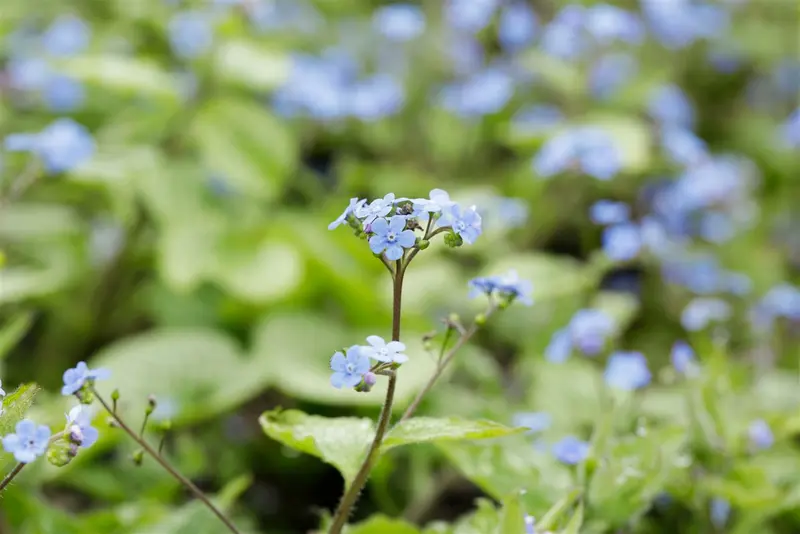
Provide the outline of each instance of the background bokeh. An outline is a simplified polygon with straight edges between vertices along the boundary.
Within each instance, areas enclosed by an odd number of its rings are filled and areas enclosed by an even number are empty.
[[[337,391],[329,386],[328,359],[335,349],[390,332],[391,286],[383,267],[348,229],[326,230],[352,197],[423,196],[438,187],[483,214],[484,233],[474,246],[454,250],[437,243],[414,260],[406,280],[403,333],[412,361],[402,367],[397,404],[403,407],[432,372],[421,339],[452,311],[469,318],[481,309],[466,297],[469,278],[515,269],[534,284],[534,307],[514,306],[489,324],[425,401],[422,413],[488,419],[511,424],[518,413],[547,411],[553,422],[543,435],[546,444],[572,433],[586,440],[603,414],[596,395],[604,358],[556,355],[551,340],[581,308],[598,308],[615,319],[612,346],[645,354],[653,382],[637,393],[620,435],[641,438],[615,448],[587,510],[586,532],[793,533],[800,531],[800,336],[800,209],[800,7],[789,0],[646,0],[615,3],[502,0],[427,1],[397,5],[368,0],[3,0],[0,10],[0,188],[0,376],[5,390],[27,381],[44,387],[32,412],[39,421],[60,426],[69,403],[58,395],[63,371],[81,360],[113,370],[102,391],[120,388],[123,414],[139,422],[149,393],[159,400],[154,419],[173,421],[165,447],[169,458],[210,493],[219,493],[248,532],[287,534],[312,530],[342,492],[336,469],[264,437],[257,416],[277,406],[323,415],[376,415],[383,395]],[[222,532],[152,460],[137,468],[129,459],[134,446],[106,427],[99,442],[64,469],[37,462],[0,498],[0,531],[14,534]],[[523,487],[529,514],[540,516],[570,489],[569,470],[525,437],[505,443],[408,447],[382,460],[361,499],[354,520],[379,512],[420,522],[455,519],[474,510],[477,496],[496,499]],[[702,383],[700,407],[686,410],[686,383],[669,363],[674,341],[689,341],[701,360],[715,354],[712,378]],[[768,422],[776,443],[753,455],[746,430],[756,419]],[[719,438],[705,449],[693,441],[697,410]],[[624,202],[631,213],[594,208],[600,199]]]

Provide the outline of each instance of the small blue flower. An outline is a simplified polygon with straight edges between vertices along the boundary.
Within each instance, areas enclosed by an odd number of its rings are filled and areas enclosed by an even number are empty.
[[[379,8],[373,13],[373,25],[381,35],[392,41],[399,42],[405,42],[410,41],[420,36],[425,31],[426,21],[425,16],[419,6],[400,3],[402,4],[393,4]]]
[[[651,95],[648,105],[648,111],[651,117],[661,125],[687,128],[691,127],[694,121],[694,107],[680,87],[673,84],[668,84],[657,88]]]
[[[529,280],[520,279],[516,270],[513,269],[504,275],[497,277],[496,284],[496,291],[503,296],[520,302],[526,306],[530,306],[534,303],[532,297],[533,285]]]
[[[63,57],[72,56],[80,53],[88,46],[91,35],[91,30],[85,21],[73,15],[64,15],[55,20],[45,32],[42,37],[42,43],[45,49],[50,55]]]
[[[626,203],[622,202],[607,200],[599,200],[592,205],[590,209],[590,219],[596,224],[601,225],[620,224],[628,221],[630,217],[630,208]]]
[[[591,44],[585,31],[586,10],[583,6],[575,5],[567,5],[556,16],[545,28],[540,41],[540,47],[549,55],[567,61],[575,60],[581,56],[590,48]]]
[[[671,362],[676,371],[679,373],[687,375],[695,375],[699,369],[695,353],[692,347],[684,341],[680,340],[673,344],[670,355]]]
[[[647,366],[647,362],[643,354],[636,352],[624,352],[620,351],[611,355],[607,363],[604,375],[606,383],[612,388],[626,391],[630,391],[642,388],[649,384],[651,379],[651,374]]]
[[[490,295],[497,289],[499,281],[498,276],[491,276],[487,277],[477,277],[469,281],[468,285],[470,289],[469,298],[475,298],[483,294]]]
[[[704,329],[712,322],[723,322],[729,319],[731,315],[731,309],[729,304],[721,299],[715,298],[700,297],[693,300],[684,308],[681,317],[681,322],[684,328],[689,331],[699,331]]]
[[[83,405],[77,405],[71,409],[67,416],[67,430],[70,434],[71,440],[82,448],[89,448],[98,440],[99,434],[98,430],[91,425],[92,419],[89,409]]]
[[[572,334],[568,328],[564,328],[555,332],[545,350],[545,358],[549,361],[555,363],[562,363],[568,359],[572,351]]]
[[[445,19],[452,28],[468,32],[475,33],[485,28],[489,23],[500,2],[499,0],[446,0],[445,5]]]
[[[88,130],[83,126],[68,118],[61,118],[50,124],[47,128],[36,134],[11,134],[5,138],[5,148],[10,151],[30,151],[42,159],[47,170],[52,173],[56,173],[68,171],[83,163],[93,155],[95,148],[94,140]]]
[[[346,356],[341,352],[336,352],[331,359],[330,363],[330,367],[333,372],[330,379],[332,386],[338,389],[345,387],[352,388],[358,385],[362,380],[364,376],[370,369],[370,362],[368,356],[362,352],[362,347],[355,345],[346,350]]]
[[[769,449],[773,445],[775,440],[774,435],[768,423],[761,419],[757,419],[750,424],[748,428],[748,436],[751,446],[756,450],[762,450]]]
[[[533,161],[533,168],[540,177],[548,178],[571,169],[578,170],[599,180],[608,180],[618,173],[621,167],[621,157],[613,140],[604,130],[593,127],[583,127],[565,131],[548,140],[541,149]]]
[[[800,148],[800,107],[798,107],[788,118],[782,126],[782,136],[784,141],[789,147],[796,148]]]
[[[575,465],[580,463],[585,460],[588,456],[590,449],[589,443],[583,441],[574,436],[567,436],[552,446],[552,450],[553,454],[559,461],[568,465]]]
[[[477,117],[497,113],[503,109],[514,94],[515,88],[515,81],[511,74],[504,69],[493,67],[489,67],[474,74],[465,81],[449,85],[443,88],[439,94],[439,100],[444,108],[463,117]]]
[[[195,11],[186,11],[175,14],[170,21],[168,26],[170,43],[173,51],[178,57],[185,59],[191,59],[201,55],[210,49],[214,38],[214,32],[210,19],[206,14]]]
[[[793,320],[800,320],[800,288],[795,287],[787,283],[782,283],[771,288],[763,298],[762,304],[772,315],[782,317]]]
[[[515,52],[531,43],[535,36],[538,28],[538,18],[530,5],[522,1],[514,1],[502,9],[498,24],[498,40],[503,48],[509,52]]]
[[[732,509],[730,502],[724,499],[714,497],[710,503],[710,517],[713,524],[717,529],[721,530],[728,521]]]
[[[623,223],[607,227],[603,234],[603,250],[610,259],[617,261],[628,261],[633,259],[638,255],[642,245],[641,233],[638,226],[632,223]]]
[[[386,74],[378,74],[372,77],[362,80],[352,85],[349,89],[349,112],[355,117],[364,121],[373,121],[394,115],[401,109],[405,101],[405,91],[402,85],[392,77]]]
[[[443,211],[441,216],[436,223],[440,227],[451,227],[454,233],[462,238],[463,242],[472,245],[482,233],[482,220],[480,216],[477,212],[475,206],[464,209],[457,205],[453,205]]]
[[[601,56],[593,66],[589,74],[589,88],[592,95],[600,99],[606,99],[611,97],[619,91],[629,80],[635,76],[638,68],[637,62],[631,54],[623,53],[614,53]]]
[[[525,528],[525,534],[536,534],[535,523],[535,517],[525,514],[524,520]]]
[[[81,360],[74,368],[66,370],[63,375],[63,381],[64,385],[61,391],[63,395],[72,395],[79,391],[87,382],[93,382],[97,380],[104,380],[109,378],[111,374],[109,370],[102,368],[93,370],[88,368],[87,364]]]
[[[643,41],[645,34],[644,26],[639,18],[634,14],[616,6],[605,4],[597,4],[587,10],[585,22],[586,29],[600,45],[609,45],[615,41],[619,41],[629,44],[639,44]]]
[[[69,77],[56,75],[52,77],[47,85],[43,89],[43,99],[50,110],[59,113],[69,112],[78,109],[83,103],[85,99],[85,93],[84,86],[79,82]]]
[[[328,229],[332,230],[336,228],[345,222],[350,215],[353,214],[366,203],[366,199],[360,199],[356,197],[351,198],[348,206],[337,219],[332,222],[328,225]]]
[[[2,444],[4,449],[13,455],[18,462],[27,464],[33,462],[36,458],[45,454],[48,447],[51,434],[50,429],[44,425],[36,425],[33,421],[25,419],[16,424],[15,433],[10,434],[2,438]]]
[[[515,113],[511,121],[514,129],[525,133],[538,134],[547,131],[560,124],[563,120],[563,114],[558,107],[551,105],[535,105],[533,106],[524,108]]]
[[[363,220],[362,221],[365,227],[377,219],[387,216],[393,208],[395,202],[398,200],[393,193],[389,193],[381,199],[375,199],[369,204],[364,204],[357,208],[355,212],[356,217]]]
[[[2,382],[0,379],[0,398],[4,397],[6,394],[6,393],[2,388]],[[2,406],[2,399],[0,399],[0,409]]]
[[[12,57],[8,62],[5,69],[10,86],[18,90],[27,91],[40,90],[46,88],[52,75],[50,67],[46,61],[40,58]]]
[[[551,415],[545,412],[526,412],[513,414],[512,423],[514,427],[525,427],[529,429],[529,434],[532,434],[542,432],[548,429],[552,424],[552,419]]]
[[[378,336],[373,335],[367,337],[368,346],[361,346],[362,353],[368,357],[384,363],[404,363],[408,361],[408,356],[402,353],[407,349],[404,343],[397,341],[391,341],[387,343],[384,339]]]
[[[370,230],[373,234],[369,240],[370,249],[376,254],[382,254],[385,250],[385,255],[388,260],[399,260],[403,255],[405,249],[410,248],[415,245],[416,238],[413,230],[405,229],[406,221],[405,217],[401,216],[393,216],[388,221],[384,218],[376,219],[370,226]]]
[[[441,189],[432,189],[429,194],[429,198],[422,198],[412,199],[413,209],[413,216],[419,218],[423,221],[427,221],[430,213],[439,213],[446,209],[456,204],[451,200],[448,193]]]
[[[689,129],[683,127],[667,126],[661,130],[661,144],[668,157],[675,163],[682,165],[689,165],[698,163],[708,157],[708,151],[706,143]]]
[[[569,324],[569,330],[573,345],[586,355],[593,356],[599,354],[605,346],[608,337],[613,333],[615,326],[613,319],[604,312],[596,309],[582,309],[575,313]]]

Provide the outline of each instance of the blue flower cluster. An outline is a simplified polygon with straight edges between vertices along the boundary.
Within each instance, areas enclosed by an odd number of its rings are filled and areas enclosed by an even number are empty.
[[[329,224],[328,229],[333,230],[346,222],[360,234],[368,237],[369,247],[375,255],[382,255],[389,261],[400,260],[408,249],[415,247],[425,248],[427,239],[445,231],[451,237],[445,241],[452,246],[458,246],[464,243],[473,244],[482,233],[482,220],[475,206],[465,208],[452,201],[446,191],[435,189],[430,192],[430,198],[396,198],[393,192],[368,203],[366,199],[352,198],[349,204],[339,217]],[[422,231],[421,237],[416,235],[415,231]]]
[[[92,415],[86,403],[90,402],[91,398],[87,389],[93,385],[95,381],[106,379],[110,376],[110,372],[104,369],[89,369],[85,362],[79,362],[75,367],[64,372],[62,394],[66,396],[76,396],[82,402],[70,410],[66,417],[66,426],[63,432],[53,435],[50,428],[45,425],[39,425],[28,419],[20,421],[15,428],[15,432],[2,437],[2,445],[4,450],[12,454],[18,462],[26,464],[45,454],[53,443],[63,441],[65,445],[63,458],[56,449],[51,461],[58,465],[64,465],[78,454],[78,449],[91,447],[97,440],[99,436],[98,430],[91,425]]]
[[[588,356],[598,356],[606,346],[609,338],[615,329],[615,322],[609,315],[600,310],[589,308],[577,311],[566,327],[557,331],[551,340],[545,352],[547,359],[553,362],[564,362],[575,349]]]
[[[518,301],[527,306],[533,305],[532,293],[533,287],[531,281],[520,279],[518,274],[514,269],[503,275],[499,276],[479,277],[472,280],[468,283],[470,290],[469,297],[474,298],[482,294],[492,297],[498,297],[503,302],[507,302]]]

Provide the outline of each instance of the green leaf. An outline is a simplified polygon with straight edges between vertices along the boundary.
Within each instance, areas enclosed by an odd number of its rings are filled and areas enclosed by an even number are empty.
[[[271,380],[271,370],[260,365],[243,354],[232,339],[214,330],[198,328],[155,329],[147,333],[127,338],[108,346],[92,359],[90,367],[107,367],[112,373],[111,380],[98,382],[98,391],[108,394],[117,387],[122,395],[121,409],[126,416],[140,417],[148,395],[152,394],[164,404],[163,409],[175,412],[173,418],[178,423],[204,420],[224,412],[248,400],[267,387]]]
[[[37,241],[50,240],[77,234],[83,230],[80,219],[74,210],[68,206],[52,204],[17,203],[5,206],[0,211],[0,239],[19,241]]]
[[[176,81],[155,63],[141,58],[115,55],[78,56],[61,60],[55,65],[58,70],[78,80],[101,88],[119,92],[129,95],[159,97],[177,101],[179,97]]]
[[[12,433],[17,423],[25,418],[27,412],[33,404],[36,395],[40,389],[38,385],[31,383],[21,385],[12,393],[8,395],[3,399],[2,406],[2,414],[0,414],[0,436],[6,435]]]
[[[504,500],[499,527],[498,534],[520,534],[525,532],[525,512],[520,497],[520,492],[516,492]]]
[[[546,531],[552,529],[558,524],[565,513],[574,504],[581,494],[581,490],[575,489],[566,494],[560,499],[538,520],[536,525],[539,530]]]
[[[24,312],[13,315],[0,330],[0,361],[2,361],[7,355],[29,330],[33,322],[34,313],[30,312]]]
[[[420,530],[416,527],[402,520],[390,518],[382,515],[378,515],[372,517],[365,521],[348,527],[344,530],[346,534],[419,534]]]
[[[501,519],[501,511],[497,509],[493,503],[485,499],[478,499],[476,502],[477,508],[473,513],[461,518],[453,524],[448,524],[441,522],[434,522],[425,529],[424,534],[497,534],[498,527]],[[524,534],[523,530],[518,534]]]
[[[397,446],[414,443],[473,440],[493,438],[524,432],[524,428],[510,428],[504,425],[484,420],[472,421],[456,418],[446,418],[414,417],[399,424],[388,433],[383,442],[383,449],[387,450]]]
[[[565,528],[561,534],[579,534],[581,528],[583,524],[584,510],[583,503],[580,503],[577,508],[575,512]]]
[[[242,195],[269,200],[277,197],[283,184],[296,165],[298,148],[295,140],[285,126],[264,107],[248,101],[230,98],[213,100],[200,109],[192,125],[191,136],[198,148],[204,165],[210,170],[224,175],[227,181]]]
[[[347,484],[353,480],[360,466],[367,448],[374,435],[374,425],[371,419],[350,417],[332,418],[311,415],[295,410],[277,411],[263,413],[259,421],[265,433],[273,439],[296,450],[315,456],[337,468],[342,474]]]
[[[215,70],[221,79],[232,82],[243,87],[256,90],[268,90],[276,88],[286,80],[289,74],[290,65],[286,54],[271,50],[244,40],[237,40],[223,43],[217,48],[215,58]]]

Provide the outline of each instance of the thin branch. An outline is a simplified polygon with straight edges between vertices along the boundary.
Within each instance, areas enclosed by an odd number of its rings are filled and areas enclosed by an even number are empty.
[[[8,473],[4,479],[0,483],[0,492],[2,492],[14,479],[22,470],[27,464],[21,462],[16,465],[12,471]]]
[[[181,474],[170,464],[154,449],[150,445],[146,440],[136,434],[111,408],[108,404],[98,393],[93,387],[92,390],[98,401],[113,419],[119,428],[128,434],[133,440],[171,475],[183,485],[215,515],[233,534],[242,534],[235,526],[203,492],[192,482],[187,478]]]

